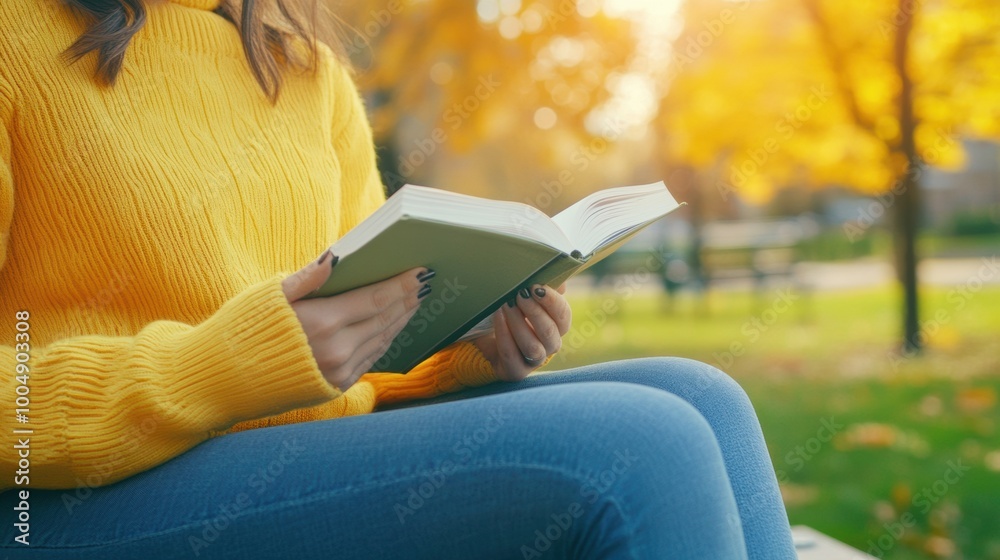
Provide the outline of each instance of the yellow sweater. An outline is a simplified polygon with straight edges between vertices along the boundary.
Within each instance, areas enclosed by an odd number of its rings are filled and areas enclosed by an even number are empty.
[[[370,412],[381,403],[425,397],[495,381],[490,365],[473,345],[461,342],[439,353],[407,375],[368,374],[343,395],[324,380],[311,353],[305,333],[282,292],[281,279],[307,264],[384,201],[368,122],[356,89],[346,69],[324,48],[317,73],[289,73],[276,106],[270,104],[252,76],[235,27],[211,11],[219,0],[182,0],[149,4],[148,21],[131,42],[116,87],[97,86],[93,54],[70,66],[58,56],[83,30],[86,22],[59,3],[48,0],[0,1],[0,278],[0,491],[13,487],[58,488],[111,483],[164,462],[207,439],[227,431]],[[17,474],[26,446],[30,467]]]

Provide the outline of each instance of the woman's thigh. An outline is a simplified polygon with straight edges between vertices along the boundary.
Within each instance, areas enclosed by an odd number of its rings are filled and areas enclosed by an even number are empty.
[[[545,387],[346,418],[241,432],[213,439],[156,468],[108,487],[74,491],[31,491],[31,558],[99,557],[104,558],[437,558],[745,558],[745,551],[735,503],[713,431],[694,407],[666,392],[625,383],[597,382]],[[24,549],[5,548],[2,552],[16,558]],[[1,499],[4,508],[12,507],[10,492]],[[1,547],[13,541],[8,526]]]
[[[737,502],[750,558],[795,558],[787,516],[779,491],[775,474],[758,420],[750,400],[738,383],[715,367],[687,358],[664,358],[633,359],[594,364],[576,368],[533,375],[518,383],[497,383],[425,401],[431,403],[543,387],[592,382],[621,382],[642,385],[671,393],[690,403],[708,421],[719,443]],[[421,405],[418,401],[407,406]]]

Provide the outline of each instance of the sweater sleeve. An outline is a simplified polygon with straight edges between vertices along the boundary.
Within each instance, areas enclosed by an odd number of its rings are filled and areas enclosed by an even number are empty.
[[[484,385],[497,381],[491,365],[472,342],[459,342],[449,346],[435,354],[404,375],[383,373],[370,373],[362,376],[361,380],[371,384],[374,390],[377,407],[406,401],[430,398],[447,393],[455,392],[466,388]]]
[[[46,321],[27,308],[0,319],[0,429],[6,442],[0,449],[0,492],[12,487],[63,488],[106,485],[152,467],[178,455],[241,420],[261,417],[335,398],[340,392],[325,381],[312,355],[306,335],[282,291],[280,274],[245,288],[198,325],[166,320],[153,321],[132,336],[83,335],[37,344],[32,339],[32,325]],[[14,175],[12,171],[12,142],[9,125],[12,111],[0,84],[0,271],[22,248],[14,247],[10,234],[16,215]]]

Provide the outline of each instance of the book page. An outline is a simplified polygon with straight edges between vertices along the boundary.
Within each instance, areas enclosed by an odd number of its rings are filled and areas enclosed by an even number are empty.
[[[606,189],[589,195],[552,218],[581,254],[588,255],[645,226],[677,208],[679,206],[662,181],[654,184]]]
[[[516,202],[492,200],[443,190],[413,185],[405,185],[367,219],[346,234],[331,247],[334,253],[344,257],[359,249],[389,227],[401,220],[412,218],[432,221],[522,238],[537,242],[567,253],[574,249],[573,244],[560,227],[541,211],[528,205]]]

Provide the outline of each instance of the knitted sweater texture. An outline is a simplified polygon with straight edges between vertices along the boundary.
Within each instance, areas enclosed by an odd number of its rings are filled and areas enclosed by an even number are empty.
[[[281,289],[281,280],[305,265],[384,202],[367,116],[350,73],[323,47],[316,71],[288,72],[276,106],[270,103],[253,78],[236,27],[212,11],[219,0],[177,0],[149,4],[147,21],[130,43],[117,84],[108,88],[96,82],[94,53],[70,65],[60,55],[89,24],[81,15],[52,0],[19,0],[0,2],[0,401],[0,434],[29,440],[30,469],[18,478],[20,452],[7,442],[0,449],[0,491],[13,487],[58,488],[105,485],[158,465],[210,438],[232,431],[372,412],[380,404],[427,397],[495,381],[491,367],[472,343],[453,344],[405,375],[368,374],[343,394],[323,379],[301,325]]]

